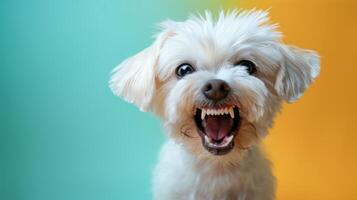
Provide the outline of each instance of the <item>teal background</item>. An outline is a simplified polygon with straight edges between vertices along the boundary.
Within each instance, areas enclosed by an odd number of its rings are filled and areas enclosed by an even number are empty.
[[[189,12],[201,11],[207,8],[220,8],[219,1],[202,1],[179,0],[175,1],[157,0],[150,1],[80,0],[1,0],[0,5],[1,38],[0,42],[0,200],[63,200],[151,199],[151,173],[157,158],[157,153],[164,139],[158,119],[147,113],[141,113],[137,108],[124,102],[112,94],[107,85],[110,71],[125,58],[134,54],[149,45],[152,41],[155,23],[170,18],[178,20],[185,19]]]

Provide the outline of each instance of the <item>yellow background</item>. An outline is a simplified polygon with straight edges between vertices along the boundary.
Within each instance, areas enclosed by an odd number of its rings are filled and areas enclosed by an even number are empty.
[[[266,149],[274,164],[274,170],[278,180],[277,200],[348,200],[357,199],[357,116],[357,68],[356,64],[357,54],[357,1],[349,0],[314,0],[310,1],[294,0],[275,0],[257,1],[240,1],[239,7],[246,8],[253,8],[270,9],[272,21],[280,24],[280,30],[284,35],[284,42],[318,51],[321,57],[321,72],[320,76],[299,101],[292,104],[286,104],[275,122],[275,126],[266,140]],[[237,6],[237,2],[231,0],[227,6],[231,8]]]

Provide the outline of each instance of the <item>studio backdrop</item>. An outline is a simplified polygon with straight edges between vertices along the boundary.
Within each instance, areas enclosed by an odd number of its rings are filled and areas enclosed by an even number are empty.
[[[357,39],[357,3],[353,0],[315,0],[311,1],[291,0],[244,0],[238,1],[216,0],[178,0],[174,1],[160,0],[101,0],[1,0],[0,6],[0,200],[147,200],[152,199],[151,186],[151,175],[161,145],[165,139],[159,120],[149,113],[143,114],[135,107],[114,96],[108,86],[110,71],[123,60],[151,44],[157,23],[166,19],[183,20],[191,13],[203,12],[206,8],[217,13],[220,9],[255,8],[269,10],[272,22],[278,22],[284,35],[284,41],[302,47],[318,51],[321,56],[321,75],[301,100],[294,104],[284,104],[284,112],[277,117],[275,125],[265,141],[265,147],[274,164],[274,172],[278,179],[277,200],[352,200],[357,198],[356,182],[357,176],[357,116],[357,82],[356,51]]]

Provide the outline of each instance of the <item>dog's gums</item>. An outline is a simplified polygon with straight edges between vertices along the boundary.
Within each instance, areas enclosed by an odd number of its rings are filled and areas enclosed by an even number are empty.
[[[202,140],[202,144],[206,150],[214,155],[224,155],[228,153],[233,149],[234,145],[234,137],[238,134],[240,121],[241,121],[238,106],[228,106],[230,107],[210,108],[197,108],[195,112],[194,119],[200,136]]]

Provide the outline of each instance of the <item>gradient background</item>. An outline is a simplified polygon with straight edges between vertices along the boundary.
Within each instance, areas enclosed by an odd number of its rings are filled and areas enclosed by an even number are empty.
[[[321,75],[301,100],[294,104],[285,105],[265,143],[266,149],[274,164],[274,170],[278,180],[277,200],[357,200],[356,182],[357,178],[357,116],[357,81],[355,64],[357,40],[357,2],[352,0],[316,0],[312,1],[288,0],[225,1],[221,0],[178,0],[174,1],[160,0],[134,0],[130,1],[110,0],[57,0],[1,0],[0,5],[0,195],[0,200],[116,200],[120,199],[139,200],[151,199],[150,178],[160,145],[165,141],[158,119],[148,113],[142,113],[134,107],[113,96],[107,85],[110,70],[125,58],[148,46],[152,41],[151,35],[155,32],[154,24],[168,18],[184,20],[188,13],[209,9],[214,11],[223,8],[270,8],[272,21],[280,23],[280,30],[285,34],[284,41],[303,47],[317,50],[321,55],[322,70]]]

